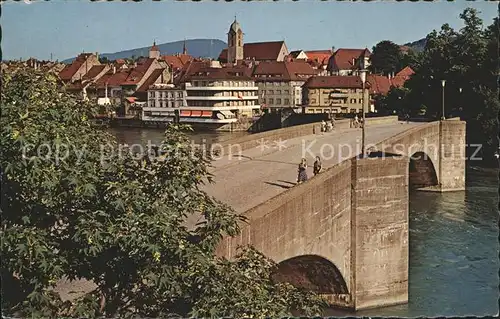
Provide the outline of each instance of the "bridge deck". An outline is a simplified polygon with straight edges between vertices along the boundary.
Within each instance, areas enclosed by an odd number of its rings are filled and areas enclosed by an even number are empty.
[[[215,176],[215,184],[206,186],[204,190],[209,194],[233,207],[238,213],[242,213],[277,195],[296,184],[298,164],[302,157],[306,157],[308,164],[307,172],[310,179],[313,175],[312,168],[314,161],[314,156],[323,154],[322,161],[324,169],[360,153],[361,145],[361,129],[345,129],[342,130],[301,137],[288,140],[284,143],[280,151],[278,146],[270,144],[268,149],[258,147],[243,151],[241,157],[235,157],[231,159],[226,156],[215,161],[212,171]],[[390,124],[376,125],[367,127],[366,145],[378,143],[389,137],[424,123],[409,123],[397,122]],[[306,151],[311,143],[310,152]]]

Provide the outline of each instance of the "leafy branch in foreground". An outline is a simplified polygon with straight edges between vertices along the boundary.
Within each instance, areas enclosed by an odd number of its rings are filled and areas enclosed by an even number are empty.
[[[212,180],[209,170],[210,159],[191,147],[183,126],[170,126],[166,131],[160,155],[137,157],[128,150],[119,148],[115,139],[106,132],[92,128],[88,120],[96,111],[93,106],[75,99],[60,90],[53,76],[32,71],[21,69],[2,75],[1,108],[1,192],[2,313],[40,317],[123,317],[135,315],[154,317],[175,314],[182,316],[279,316],[294,310],[310,315],[319,313],[323,302],[313,294],[301,291],[289,285],[272,283],[271,275],[275,268],[273,263],[251,248],[242,251],[234,262],[215,257],[215,248],[223,236],[237,234],[242,217],[201,190],[201,185]],[[85,287],[80,295],[72,295],[73,283],[63,284],[67,280],[81,279]]]

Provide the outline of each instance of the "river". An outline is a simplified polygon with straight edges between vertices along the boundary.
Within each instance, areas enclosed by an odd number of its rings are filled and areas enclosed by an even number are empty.
[[[409,273],[409,303],[404,305],[354,312],[356,313],[330,309],[326,315],[335,316],[387,316],[410,317],[461,316],[470,315],[479,316],[498,314],[499,257],[498,226],[498,182],[496,170],[469,167],[467,173],[467,191],[440,194],[436,193],[412,192],[410,196],[410,250]],[[110,131],[117,137],[119,142],[131,144],[138,143],[145,145],[149,139],[154,143],[160,143],[163,134],[163,130],[125,129],[114,129]],[[195,143],[202,143],[204,138],[207,144],[221,141],[246,134],[247,133],[224,133],[209,132],[192,134],[192,138]]]

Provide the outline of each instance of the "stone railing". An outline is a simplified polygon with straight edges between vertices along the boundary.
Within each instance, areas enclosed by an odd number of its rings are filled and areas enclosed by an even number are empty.
[[[230,145],[239,145],[242,151],[259,146],[263,139],[271,143],[274,141],[287,140],[299,137],[321,133],[321,122],[312,123],[294,126],[258,133],[248,135],[243,137],[231,139],[221,142],[225,152]],[[394,123],[398,121],[398,116],[385,116],[387,117],[367,118],[366,121],[368,126]],[[346,129],[353,128],[353,124],[351,119],[344,119],[335,121],[335,129]]]

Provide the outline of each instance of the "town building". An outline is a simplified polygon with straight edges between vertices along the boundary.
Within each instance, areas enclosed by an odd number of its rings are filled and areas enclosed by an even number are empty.
[[[378,75],[372,74],[367,75],[367,81],[370,85],[370,94],[372,98],[376,96],[379,95],[383,96],[388,94],[392,88],[398,88],[403,87],[406,81],[415,73],[411,67],[407,66],[394,75],[392,73],[386,76],[382,75]],[[373,98],[371,101],[371,108],[375,108],[374,101]]]
[[[327,72],[328,61],[333,54],[333,47],[332,50],[319,50],[305,51],[305,54],[307,57],[306,61],[315,69],[318,70],[321,75],[328,75]]]
[[[304,61],[296,61],[290,62],[261,62],[254,68],[253,75],[259,89],[259,103],[263,108],[274,109],[292,108],[297,109],[302,105],[302,86],[310,77],[318,74],[309,64]]]
[[[180,121],[213,129],[228,130],[246,130],[251,124],[254,117],[260,115],[260,106],[258,102],[258,89],[251,75],[251,69],[245,66],[222,67],[217,61],[212,61],[208,66],[206,62],[192,63],[182,78],[182,83],[186,91],[186,105],[180,108]]]
[[[149,51],[149,58],[152,59],[159,59],[161,54],[159,49],[156,45],[155,41],[154,41],[152,46]]]
[[[371,52],[367,49],[344,49],[339,49],[329,58],[328,62],[327,69],[330,75],[340,75],[342,76],[359,75],[359,70],[366,69],[370,66],[370,58]]]
[[[366,87],[363,98],[362,82],[360,76],[316,76],[311,78],[303,85],[304,113],[331,113],[335,114],[344,113],[357,113],[363,110],[362,105],[368,105],[370,84],[366,82]],[[365,111],[373,111],[366,108]]]
[[[180,112],[181,108],[186,106],[186,92],[184,89],[176,87],[172,84],[154,84],[149,87],[147,95],[147,105],[143,106],[142,111],[142,121],[147,123],[150,122],[171,122],[175,119],[176,113]]]
[[[244,43],[243,38],[244,34],[240,25],[235,19],[231,25],[228,32],[228,48],[222,50],[219,56],[220,63],[236,64],[240,61],[244,60],[261,61],[284,61],[285,57],[289,55],[288,49],[284,41],[265,42],[255,43]]]
[[[65,83],[73,83],[76,81],[82,81],[84,75],[88,73],[94,66],[101,65],[97,54],[89,53],[82,53],[70,64],[66,65],[59,74],[59,78]]]
[[[289,57],[293,60],[299,60],[306,61],[308,57],[304,51],[302,50],[298,50],[294,51],[291,51],[288,56]]]

